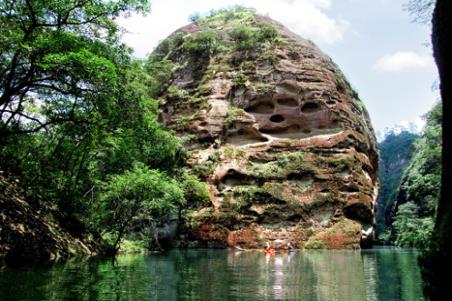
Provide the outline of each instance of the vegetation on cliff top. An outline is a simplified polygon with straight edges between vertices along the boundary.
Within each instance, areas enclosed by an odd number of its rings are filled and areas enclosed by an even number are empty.
[[[274,46],[284,42],[273,26],[256,21],[256,14],[254,10],[241,7],[212,11],[202,18],[198,15],[191,18],[196,29],[192,32],[177,31],[163,41],[149,57],[146,66],[148,71],[153,74],[155,79],[153,93],[154,97],[162,96],[165,92],[169,93],[177,87],[170,86],[175,70],[189,68],[201,71],[194,85],[183,89],[187,95],[194,95],[195,99],[209,91],[209,87],[205,85],[215,72],[226,72],[230,69],[230,65],[240,65],[241,70],[246,71],[249,55],[258,53],[262,56],[271,55]],[[185,100],[180,95],[176,95],[176,100]],[[262,50],[257,52],[255,48]],[[216,58],[212,59],[215,54]]]

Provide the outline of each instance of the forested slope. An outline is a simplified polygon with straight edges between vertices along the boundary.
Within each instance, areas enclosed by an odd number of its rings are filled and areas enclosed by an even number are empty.
[[[382,235],[382,238],[391,241],[397,245],[403,246],[426,247],[429,243],[439,198],[441,170],[441,147],[442,143],[441,136],[442,106],[438,103],[426,116],[426,125],[421,135],[415,142],[413,155],[401,179],[399,188],[387,204],[385,214],[388,216],[391,226],[390,230]]]
[[[377,228],[377,234],[378,234],[385,230],[391,221],[390,214],[392,205],[396,198],[400,186],[400,182],[403,174],[410,162],[414,152],[414,143],[418,135],[407,131],[403,131],[399,133],[390,132],[383,141],[379,143],[380,154],[379,169],[380,191],[376,214]]]

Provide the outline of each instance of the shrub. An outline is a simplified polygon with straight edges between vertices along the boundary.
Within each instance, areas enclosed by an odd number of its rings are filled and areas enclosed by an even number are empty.
[[[188,52],[190,56],[195,57],[204,57],[209,56],[216,52],[218,45],[218,40],[217,33],[212,30],[207,30],[196,34],[188,36],[182,46],[183,49]]]
[[[309,240],[304,246],[305,249],[323,249],[324,247],[324,243],[322,241],[318,240]]]
[[[184,192],[184,197],[188,203],[194,204],[199,203],[206,203],[210,201],[211,196],[208,187],[205,183],[200,181],[196,176],[192,175],[185,171],[181,179],[182,183],[182,188]]]
[[[261,42],[270,41],[274,41],[278,35],[277,31],[276,30],[273,26],[265,24],[260,24],[256,35],[257,41]]]
[[[416,247],[423,248],[427,247],[430,240],[434,224],[432,217],[419,218],[418,215],[419,208],[414,202],[408,202],[399,206],[393,227],[396,237],[395,243],[399,246],[406,247]]]
[[[168,177],[165,173],[147,168],[142,163],[136,163],[132,170],[110,177],[108,181],[104,183],[101,196],[102,206],[99,213],[99,217],[101,224],[105,225],[106,233],[110,232],[114,239],[110,240],[111,246],[109,251],[115,253],[119,250],[121,239],[127,232],[133,220],[140,216],[158,217],[168,212],[168,210],[174,209],[185,201],[183,193],[179,185],[175,180]]]
[[[176,66],[171,60],[165,59],[159,60],[157,57],[151,56],[148,61],[146,65],[147,70],[151,76],[150,93],[152,97],[157,97],[164,89],[167,84],[171,79],[173,75],[173,72]]]
[[[253,31],[251,28],[245,25],[240,25],[235,27],[232,31],[230,35],[231,37],[235,42],[235,48],[240,50],[245,49],[249,49],[255,47],[257,44],[257,40]]]

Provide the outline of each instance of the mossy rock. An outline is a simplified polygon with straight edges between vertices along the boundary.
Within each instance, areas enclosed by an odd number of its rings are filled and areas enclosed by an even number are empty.
[[[307,243],[308,246],[314,244],[314,245],[319,244],[316,242],[322,242],[323,248],[330,249],[360,249],[360,244],[361,232],[362,228],[359,223],[349,219],[344,219],[331,226],[333,227],[322,229],[317,231],[317,233],[310,237]]]
[[[373,130],[364,108],[358,102],[358,97],[337,66],[310,41],[296,35],[277,22],[247,9],[236,8],[214,12],[202,18],[195,18],[195,22],[181,28],[159,47],[151,62],[157,66],[158,58],[171,61],[162,65],[162,77],[170,78],[163,84],[159,97],[166,100],[161,102],[162,120],[167,127],[174,129],[180,137],[195,136],[186,146],[188,150],[187,164],[208,184],[212,198],[211,202],[201,205],[207,210],[197,213],[189,211],[182,221],[190,226],[182,226],[183,231],[194,231],[201,225],[208,222],[239,232],[253,222],[262,228],[263,239],[276,239],[273,235],[288,237],[300,248],[312,235],[314,241],[306,246],[329,248],[359,248],[359,234],[354,232],[360,225],[344,218],[353,218],[343,211],[344,205],[352,198],[369,206],[376,198],[378,156]],[[194,237],[187,233],[183,233],[182,237]],[[216,245],[220,236],[214,237]]]

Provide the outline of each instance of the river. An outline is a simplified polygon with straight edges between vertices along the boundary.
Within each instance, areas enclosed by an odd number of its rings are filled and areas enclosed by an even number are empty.
[[[290,300],[323,301],[344,300],[348,301],[377,300],[389,301],[406,300],[411,301],[424,300],[422,296],[422,282],[417,261],[418,252],[414,250],[389,248],[378,248],[369,250],[353,251],[298,251],[269,257],[258,251],[204,250],[173,250],[161,255],[121,255],[114,261],[108,259],[74,260],[45,267],[21,268],[0,268],[0,300],[179,300]]]

